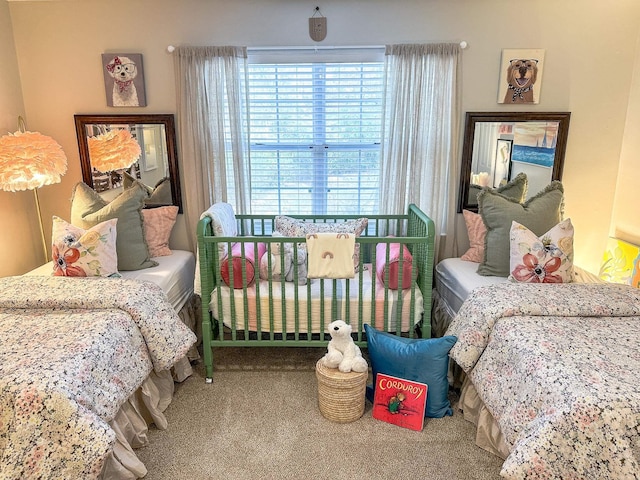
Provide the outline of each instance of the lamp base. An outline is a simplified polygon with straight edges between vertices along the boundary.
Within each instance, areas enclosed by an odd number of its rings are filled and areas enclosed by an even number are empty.
[[[35,198],[36,207],[40,230],[42,245],[43,247],[44,261],[46,264],[49,260],[47,245],[44,233],[44,229],[43,225],[41,212],[39,199],[38,192],[38,188],[34,188],[33,190]]]

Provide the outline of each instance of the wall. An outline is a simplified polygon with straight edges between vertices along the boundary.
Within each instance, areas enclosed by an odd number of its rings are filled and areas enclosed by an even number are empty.
[[[70,191],[81,178],[73,120],[74,113],[175,113],[175,98],[172,57],[166,50],[167,45],[195,45],[310,46],[307,21],[317,4],[328,21],[328,34],[322,45],[379,45],[388,43],[469,42],[462,56],[462,111],[572,111],[564,178],[567,216],[572,217],[577,233],[576,260],[586,268],[595,272],[610,228],[620,156],[640,24],[640,3],[635,0],[600,1],[592,0],[531,0],[525,12],[506,0],[404,0],[392,3],[386,0],[326,0],[322,2],[279,0],[162,0],[80,1],[17,1],[9,3],[28,125],[59,140],[69,158],[69,170],[61,184],[43,189],[44,217],[68,216]],[[506,48],[542,48],[546,50],[544,75],[539,105],[524,107],[506,106],[496,104],[501,49]],[[138,109],[106,108],[100,56],[104,52],[143,53],[148,107]],[[22,216],[18,197],[1,207],[12,223]],[[171,238],[174,245],[185,246],[188,232],[179,231],[183,238]],[[0,269],[0,275],[21,272],[14,270]],[[10,243],[3,239],[0,246],[5,247]]]
[[[36,219],[34,196],[32,192],[5,192],[0,189],[0,247],[6,253],[0,265],[0,276],[4,276],[21,273],[35,267],[42,262],[43,256],[38,223]],[[0,135],[16,131],[17,127],[18,116],[24,115],[24,108],[11,22],[9,12],[9,5],[5,2],[0,1],[0,69]]]
[[[636,59],[631,91],[629,99],[629,106],[620,160],[620,167],[616,191],[611,227],[611,235],[635,244],[640,244],[640,222],[638,210],[639,196],[638,184],[640,180],[640,137],[638,133],[640,129],[640,36],[636,53]]]

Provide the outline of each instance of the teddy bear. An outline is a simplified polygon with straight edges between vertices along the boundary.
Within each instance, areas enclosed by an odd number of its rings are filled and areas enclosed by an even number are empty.
[[[292,277],[293,265],[293,245],[290,243],[273,242],[269,244],[269,249],[263,255],[260,260],[260,278],[267,280],[270,278],[274,281],[284,281],[288,280],[288,276]],[[277,238],[277,231],[272,235]],[[271,262],[269,265],[269,255],[271,258]]]
[[[368,370],[368,366],[367,362],[362,356],[361,350],[355,343],[351,335],[353,327],[341,320],[332,321],[328,326],[328,330],[331,336],[327,349],[328,351],[322,359],[324,365],[329,368],[337,368],[342,372],[347,373],[352,371],[357,372],[364,372]]]
[[[294,276],[296,269],[298,276],[298,285],[307,285],[307,253],[306,249],[298,247],[297,250],[297,265],[293,265],[289,272],[286,276],[286,281],[293,282],[295,278]],[[292,257],[292,262],[295,261],[296,257]]]
[[[307,285],[307,250],[303,247],[298,245],[296,257],[294,254],[294,248],[293,243],[287,243],[271,242],[267,251],[260,259],[260,278],[267,280],[270,278],[274,281],[282,281],[293,282],[295,279],[295,274],[297,270],[298,285]],[[285,237],[280,232],[274,231],[271,237]],[[271,269],[269,272],[269,254],[271,257]],[[280,260],[283,255],[284,257],[283,261]],[[294,266],[294,260],[298,263]]]

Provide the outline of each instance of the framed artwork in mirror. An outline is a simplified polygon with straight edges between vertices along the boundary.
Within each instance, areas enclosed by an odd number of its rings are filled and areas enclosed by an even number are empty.
[[[477,212],[478,206],[476,197],[479,190],[486,187],[498,188],[521,173],[526,173],[528,181],[528,198],[542,190],[551,180],[561,180],[567,141],[570,117],[570,112],[468,112],[466,115],[462,157],[458,212],[465,209]]]
[[[109,202],[118,195],[133,182],[137,181],[145,185],[149,193],[149,200],[145,203],[146,207],[169,205],[176,205],[182,214],[182,206],[174,118],[173,114],[148,114],[144,115],[74,115],[83,181]],[[131,158],[121,162],[124,154],[116,153],[116,148],[122,148],[125,154],[132,154]]]

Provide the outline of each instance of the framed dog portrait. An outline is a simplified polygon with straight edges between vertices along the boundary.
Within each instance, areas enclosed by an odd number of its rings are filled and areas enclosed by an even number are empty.
[[[500,80],[498,92],[498,103],[503,104],[538,104],[539,102],[544,62],[544,49],[503,49],[500,71]]]
[[[104,77],[107,106],[112,107],[142,107],[146,106],[146,98],[144,84],[144,80],[142,58],[142,54],[121,53],[104,53],[102,57],[103,73]]]

